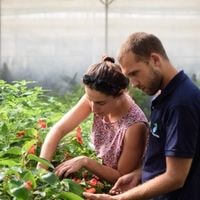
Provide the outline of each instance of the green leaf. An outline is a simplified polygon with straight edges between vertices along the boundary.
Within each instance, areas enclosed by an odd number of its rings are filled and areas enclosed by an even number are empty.
[[[30,191],[28,191],[22,184],[20,187],[16,187],[10,190],[11,194],[13,194],[13,197],[14,195],[17,199],[21,200],[25,200],[30,199],[30,195],[31,195]]]
[[[5,165],[10,167],[14,166],[21,165],[21,164],[11,160],[7,160],[3,159],[5,160],[0,160],[0,165]]]
[[[23,173],[23,168],[22,170],[21,166],[14,166],[10,167],[4,167],[3,169],[3,173],[8,177],[12,177],[10,176],[15,177],[20,177],[20,174]]]
[[[23,200],[30,199],[29,196],[30,196],[30,192],[24,187],[24,183],[21,179],[19,180],[10,180],[8,185],[9,187],[9,191],[12,195],[12,196],[16,197],[17,200]]]
[[[23,153],[24,152],[27,152],[34,144],[35,146],[36,141],[37,140],[33,139],[29,141],[26,141],[22,148]]]
[[[35,178],[32,172],[30,170],[24,175],[23,180],[27,181],[31,181],[33,185],[33,189],[36,188],[36,183]]]
[[[0,182],[4,179],[5,175],[5,173],[0,173]]]
[[[37,130],[33,128],[28,128],[30,129],[26,129],[26,137],[27,135],[30,136],[37,136],[38,132]]]
[[[22,154],[22,149],[19,147],[12,147],[10,148],[3,153],[3,154],[7,154],[20,155]]]
[[[8,130],[9,130],[7,124],[3,122],[1,126],[1,131],[0,132],[3,134],[7,134]]]
[[[79,185],[81,184],[76,183],[70,179],[63,179],[62,182],[64,182],[68,183],[69,187],[69,191],[78,195],[78,196],[82,196],[83,190],[83,188]]]
[[[84,200],[84,199],[77,195],[71,192],[61,192],[59,196],[59,198],[63,199],[64,200]]]
[[[59,179],[54,173],[50,172],[42,176],[42,179],[49,184],[52,184],[60,182]]]
[[[26,157],[28,157],[28,159],[36,161],[42,164],[43,165],[50,167],[50,168],[54,169],[54,166],[47,160],[43,158],[41,158],[33,154],[30,154]]]

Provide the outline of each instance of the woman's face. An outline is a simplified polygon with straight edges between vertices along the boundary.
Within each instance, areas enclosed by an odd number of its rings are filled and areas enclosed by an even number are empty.
[[[93,89],[88,88],[90,87],[85,86],[85,92],[88,99],[89,103],[91,107],[92,112],[99,115],[104,115],[104,116],[110,113],[116,109],[115,105],[118,98],[117,97],[115,98],[111,96],[106,95]]]

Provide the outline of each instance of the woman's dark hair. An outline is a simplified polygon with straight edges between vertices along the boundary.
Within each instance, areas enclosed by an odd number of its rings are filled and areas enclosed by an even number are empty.
[[[90,88],[103,93],[111,96],[116,97],[121,95],[121,90],[127,88],[129,84],[129,82],[128,78],[123,75],[121,71],[120,67],[117,63],[116,65],[114,58],[110,57],[106,56],[108,57],[104,57],[102,62],[90,66],[86,74],[84,74],[83,79],[83,84]]]

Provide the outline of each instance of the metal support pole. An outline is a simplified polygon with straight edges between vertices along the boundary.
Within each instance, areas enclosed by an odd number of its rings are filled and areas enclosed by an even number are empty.
[[[111,1],[107,0],[99,0],[105,7],[105,52],[107,55],[108,51],[108,11],[109,5],[115,0],[109,0]]]

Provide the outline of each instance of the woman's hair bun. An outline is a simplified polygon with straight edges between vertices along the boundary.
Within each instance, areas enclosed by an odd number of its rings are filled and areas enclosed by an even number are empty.
[[[115,59],[113,57],[105,56],[103,58],[104,63],[106,61],[112,62],[110,63],[115,63]]]

